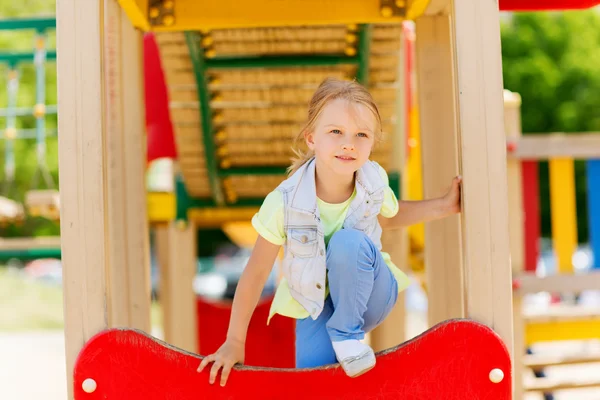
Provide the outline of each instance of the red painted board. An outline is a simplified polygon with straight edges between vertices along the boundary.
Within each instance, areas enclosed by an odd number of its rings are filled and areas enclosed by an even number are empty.
[[[519,11],[552,10],[588,9],[596,5],[600,4],[600,0],[500,0],[499,5],[501,11]]]
[[[201,358],[169,346],[139,331],[114,329],[105,331],[90,339],[80,353],[74,368],[74,400],[125,399],[129,400],[270,399],[343,399],[348,400],[381,399],[428,400],[436,399],[453,400],[507,400],[511,398],[511,374],[509,353],[500,338],[489,328],[476,322],[467,320],[450,320],[437,325],[420,336],[397,347],[378,354],[375,368],[358,378],[348,378],[338,364],[312,369],[273,369],[258,367],[238,366],[233,370],[225,387],[208,384],[210,367],[199,373],[195,372]],[[489,379],[490,371],[500,369],[505,373],[502,381],[494,383]],[[95,391],[88,393],[81,388],[85,379],[94,379]]]
[[[252,316],[248,329],[246,341],[248,345],[245,356],[245,361],[248,365],[283,368],[291,368],[295,366],[295,319],[282,316],[276,314],[267,326],[267,321],[272,300],[271,297],[259,303]],[[216,352],[226,338],[231,312],[231,302],[211,302],[198,295],[197,303],[198,339],[199,354],[206,355]]]
[[[147,136],[147,163],[159,158],[171,158],[175,159],[177,155],[172,125],[169,112],[169,101],[165,78],[161,63],[159,50],[153,33],[148,33],[144,35],[144,82],[145,104],[145,112]]]
[[[539,242],[541,226],[539,184],[538,161],[522,161],[522,183],[524,222],[524,234],[525,266],[525,270],[529,272],[535,272],[539,255]]]

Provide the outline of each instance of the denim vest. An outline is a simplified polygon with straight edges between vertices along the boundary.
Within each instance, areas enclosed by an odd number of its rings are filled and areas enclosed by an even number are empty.
[[[291,176],[280,184],[277,188],[282,194],[284,206],[284,227],[287,237],[284,247],[283,274],[287,281],[291,296],[302,305],[313,319],[317,318],[323,309],[326,285],[326,248],[324,240],[324,233],[317,204],[315,170],[316,161],[313,157]],[[384,190],[386,185],[379,172],[379,164],[368,160],[356,173],[355,179],[356,195],[349,207],[342,229],[355,229],[363,231],[381,251],[381,228],[377,218],[380,212],[384,198]]]

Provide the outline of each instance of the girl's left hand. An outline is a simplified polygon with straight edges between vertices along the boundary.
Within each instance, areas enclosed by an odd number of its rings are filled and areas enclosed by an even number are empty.
[[[443,198],[444,204],[446,209],[449,214],[453,214],[461,212],[461,189],[462,177],[458,176],[453,178],[450,189],[447,193]]]

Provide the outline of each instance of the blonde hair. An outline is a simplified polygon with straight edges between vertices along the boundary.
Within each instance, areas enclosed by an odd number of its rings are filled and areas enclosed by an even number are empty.
[[[325,107],[330,101],[338,99],[344,99],[350,102],[360,104],[368,108],[374,115],[377,123],[375,134],[376,142],[382,139],[381,121],[381,117],[377,106],[373,98],[366,88],[355,81],[348,81],[332,78],[326,78],[319,86],[313,95],[310,101],[308,111],[308,117],[306,123],[294,139],[293,150],[296,156],[292,161],[292,165],[287,169],[290,176],[315,155],[311,149],[303,151],[296,146],[300,143],[304,143],[305,132],[314,130],[316,122]]]

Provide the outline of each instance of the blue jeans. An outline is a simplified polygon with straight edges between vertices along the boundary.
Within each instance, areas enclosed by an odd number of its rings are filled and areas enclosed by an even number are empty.
[[[380,324],[387,316],[397,301],[398,293],[397,281],[370,238],[360,231],[342,229],[335,233],[328,244],[326,262],[330,293],[325,300],[324,309],[315,321],[310,317],[296,321],[296,367],[300,368],[321,366],[337,362],[331,342],[352,339],[363,339],[365,334]]]

